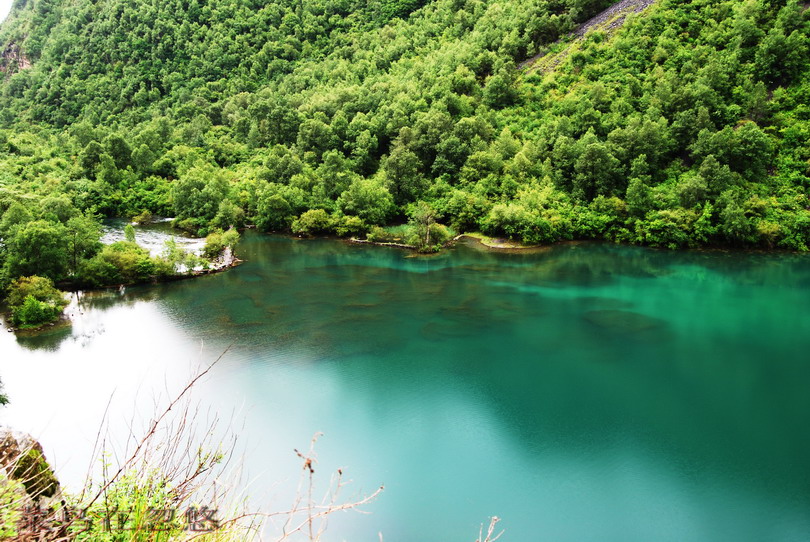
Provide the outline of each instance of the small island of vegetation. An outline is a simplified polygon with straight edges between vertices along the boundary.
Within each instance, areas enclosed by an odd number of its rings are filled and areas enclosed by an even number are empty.
[[[183,250],[170,239],[161,254],[155,256],[137,244],[133,225],[125,226],[125,239],[108,244],[101,243],[100,217],[79,210],[65,197],[45,197],[39,203],[31,199],[11,203],[0,221],[0,239],[4,248],[0,276],[0,290],[4,291],[11,324],[18,329],[33,329],[58,321],[67,305],[65,290],[113,287],[172,279],[227,268],[238,262],[231,253],[239,238],[239,233],[232,228],[225,231],[214,229],[208,234],[203,252],[200,256]]]

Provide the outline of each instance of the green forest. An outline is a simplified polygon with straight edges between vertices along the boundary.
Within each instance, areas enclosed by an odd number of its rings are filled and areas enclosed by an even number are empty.
[[[297,2],[242,0],[17,0],[0,33],[0,284],[35,312],[55,307],[46,294],[20,298],[21,278],[37,275],[50,281],[95,286],[141,281],[172,273],[172,262],[153,258],[133,243],[99,244],[99,223],[104,217],[173,216],[178,227],[202,236],[247,227],[306,235],[333,234],[387,241],[404,223],[412,244],[429,251],[457,233],[476,232],[532,244],[591,239],[673,248],[711,246],[807,251],[810,239],[810,9],[800,1],[661,0],[628,17],[621,29],[596,28],[579,40],[569,37],[578,25],[614,3],[603,0],[301,0]],[[555,62],[524,62],[546,52]]]

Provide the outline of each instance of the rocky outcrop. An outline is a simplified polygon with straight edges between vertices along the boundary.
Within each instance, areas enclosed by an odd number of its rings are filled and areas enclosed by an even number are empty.
[[[51,466],[47,462],[41,444],[29,434],[12,430],[6,427],[0,426],[0,477],[6,477],[21,482],[28,497],[33,500],[49,499],[58,495],[60,486]]]
[[[628,15],[632,13],[640,13],[655,3],[655,0],[621,0],[577,27],[567,38],[572,40],[571,44],[575,44],[581,41],[590,30],[602,30],[609,34],[613,33],[624,24]],[[518,65],[519,69],[531,71],[535,69],[542,71],[547,71],[557,66],[570,53],[571,45],[547,59],[543,59],[552,47],[564,40],[559,40],[533,57],[522,62]],[[542,58],[545,62],[539,62]]]
[[[31,67],[31,63],[18,44],[12,42],[6,45],[6,46],[0,55],[0,72],[11,74]]]

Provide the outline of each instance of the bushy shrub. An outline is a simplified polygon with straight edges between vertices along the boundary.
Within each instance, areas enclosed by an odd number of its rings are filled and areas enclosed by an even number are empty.
[[[22,328],[36,327],[48,323],[55,321],[61,313],[61,309],[51,304],[44,302],[38,300],[32,296],[27,296],[24,301],[23,304],[12,308],[12,320],[15,325]]]
[[[203,252],[206,258],[213,259],[219,257],[227,247],[233,248],[238,243],[240,236],[237,230],[233,229],[226,230],[228,231],[217,230],[209,234],[206,238],[206,243]]]
[[[341,216],[336,219],[334,229],[337,234],[343,237],[353,235],[359,235],[368,231],[368,226],[359,216]]]
[[[395,235],[384,228],[379,226],[373,226],[366,236],[368,240],[376,243],[389,242],[393,242],[396,237]]]
[[[96,287],[100,287],[118,284],[122,282],[120,274],[117,267],[99,254],[94,258],[84,261],[80,266],[79,271],[80,283],[87,286]]]
[[[135,283],[148,281],[158,276],[172,273],[155,258],[152,258],[148,251],[134,243],[126,241],[120,241],[106,246],[95,256],[81,265],[78,278],[81,283],[96,287]]]
[[[438,223],[434,223],[429,226],[429,235],[426,235],[426,228],[421,228],[411,227],[409,235],[407,237],[407,244],[414,246],[420,252],[427,253],[438,252],[442,247],[452,236],[451,230],[444,225]]]
[[[63,292],[55,288],[52,281],[46,277],[32,276],[30,277],[22,277],[12,282],[7,301],[11,311],[12,321],[16,326],[24,328],[36,327],[57,320],[68,303]]]
[[[331,230],[333,226],[332,220],[325,210],[321,209],[313,209],[305,212],[293,221],[291,229],[294,233],[308,235],[313,235],[321,233],[325,233]]]
[[[710,225],[713,208],[710,203],[701,209],[695,210],[679,208],[656,211],[649,213],[646,221],[637,223],[636,228],[637,241],[654,246],[659,246],[674,249],[682,247],[693,247],[706,242],[716,233],[716,228]]]
[[[4,472],[0,470],[0,540],[14,540],[17,535],[18,526],[22,519],[22,512],[20,509],[20,495],[24,492],[24,488],[21,482],[10,477]]]
[[[147,210],[143,210],[143,211],[132,217],[132,222],[139,224],[148,224],[153,220],[153,216],[151,212]]]

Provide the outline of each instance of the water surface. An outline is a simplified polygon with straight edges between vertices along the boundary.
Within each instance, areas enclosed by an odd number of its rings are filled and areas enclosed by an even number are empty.
[[[193,368],[232,347],[197,392],[202,405],[245,422],[239,433],[248,472],[257,479],[247,490],[257,508],[281,510],[299,471],[292,448],[305,448],[314,432],[325,433],[318,443],[319,475],[341,466],[353,480],[348,496],[368,493],[385,483],[383,496],[365,508],[371,515],[343,514],[329,523],[329,540],[375,541],[381,531],[386,542],[474,540],[479,524],[494,514],[503,518],[504,540],[750,540],[797,541],[810,539],[810,316],[810,260],[803,256],[701,252],[680,253],[598,244],[564,245],[533,253],[493,253],[462,245],[440,256],[415,258],[403,251],[324,240],[303,240],[247,234],[238,252],[247,263],[229,272],[171,284],[128,289],[124,295],[89,296],[74,308],[74,326],[29,339],[0,333],[0,376],[13,403],[0,412],[0,420],[38,435],[69,485],[81,479],[104,406],[115,391],[110,417],[125,420],[135,411],[150,412],[149,395],[182,382]]]

